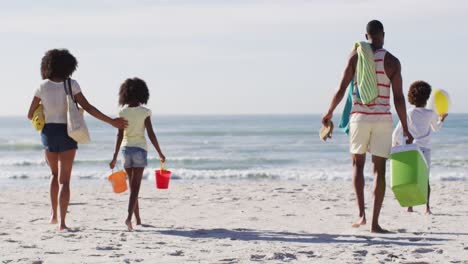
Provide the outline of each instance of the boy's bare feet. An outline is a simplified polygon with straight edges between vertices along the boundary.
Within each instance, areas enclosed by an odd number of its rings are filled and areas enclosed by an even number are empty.
[[[389,231],[382,228],[378,225],[374,227],[372,227],[370,231],[373,233],[380,233],[384,234],[386,233],[390,233]]]
[[[131,220],[126,220],[125,223],[127,225],[128,231],[133,231],[133,227],[132,226]]]
[[[413,207],[408,207],[407,212],[414,212],[413,209]]]
[[[426,211],[425,214],[427,215],[431,215],[432,213],[432,212],[429,207],[426,207]]]
[[[361,225],[365,225],[366,223],[366,219],[364,215],[363,217],[362,217],[357,221],[352,224],[353,229],[354,228],[357,228],[361,226]]]

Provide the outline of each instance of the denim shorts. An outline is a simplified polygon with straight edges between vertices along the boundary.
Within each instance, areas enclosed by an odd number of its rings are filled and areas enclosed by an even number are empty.
[[[67,128],[67,124],[55,123],[46,123],[41,133],[41,140],[44,147],[46,151],[53,152],[63,152],[74,149],[77,149],[77,142],[68,136]]]
[[[137,147],[124,147],[122,148],[123,160],[123,167],[126,168],[143,168],[147,166],[147,151],[141,148]]]

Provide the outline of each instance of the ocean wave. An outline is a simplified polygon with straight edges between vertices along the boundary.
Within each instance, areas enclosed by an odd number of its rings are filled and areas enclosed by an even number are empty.
[[[39,143],[34,141],[18,140],[11,140],[9,141],[0,143],[0,151],[17,151],[38,150],[42,150],[43,148],[42,144]]]
[[[168,159],[167,162],[168,166],[181,167],[196,167],[213,169],[216,168],[233,168],[246,167],[258,165],[264,166],[267,165],[281,165],[290,164],[296,162],[294,159],[268,158],[257,157],[253,158],[245,157],[246,158],[228,157],[207,157],[177,157]],[[42,167],[47,166],[46,160],[38,160],[24,159],[24,157],[20,157],[16,159],[0,159],[0,166],[29,167],[35,167],[33,166]],[[101,166],[106,167],[112,159],[75,159],[74,164],[82,167],[91,166]],[[156,157],[148,157],[148,163],[153,166],[159,165],[160,160]],[[119,159],[119,165],[121,162]]]
[[[275,180],[291,180],[306,181],[310,180],[329,181],[350,181],[352,178],[352,172],[349,166],[338,166],[333,169],[308,167],[288,168],[275,168],[233,169],[209,170],[178,168],[172,169],[172,180]],[[17,180],[38,179],[48,179],[51,175],[49,169],[31,169],[30,171],[26,170],[14,170],[12,171],[4,170],[0,172],[0,179],[13,179]],[[74,169],[72,173],[72,180],[106,179],[113,172],[109,169],[100,169],[96,170],[84,169]],[[431,172],[431,182],[436,181],[464,181],[468,180],[468,176],[464,170],[454,171],[438,171],[436,170]],[[155,171],[158,167],[148,167],[144,172],[143,178],[152,181],[155,179]],[[371,172],[367,170],[365,172],[365,180],[370,183],[373,179]],[[390,172],[387,177],[390,184]]]

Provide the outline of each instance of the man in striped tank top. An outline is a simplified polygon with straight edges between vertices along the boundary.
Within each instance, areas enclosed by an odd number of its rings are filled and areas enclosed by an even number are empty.
[[[403,133],[408,139],[408,143],[412,142],[412,137],[408,130],[406,113],[405,100],[402,90],[401,66],[399,60],[383,48],[385,33],[381,22],[375,20],[368,22],[366,38],[370,44],[373,51],[376,71],[378,95],[373,101],[365,104],[359,99],[357,83],[354,83],[353,104],[351,109],[349,126],[350,146],[350,151],[352,155],[353,173],[353,183],[359,210],[359,219],[351,226],[356,227],[366,224],[366,219],[364,201],[364,177],[363,173],[367,151],[372,155],[374,181],[374,199],[371,232],[382,233],[388,232],[379,225],[378,220],[385,193],[386,184],[385,179],[386,161],[390,154],[392,141],[392,116],[390,110],[390,97],[393,92],[393,100],[398,116],[401,121]],[[356,70],[358,59],[357,51],[353,50],[349,58],[338,90],[333,98],[327,114],[323,115],[322,122],[325,126],[332,118],[333,112],[346,93],[347,88],[352,80],[356,80]]]

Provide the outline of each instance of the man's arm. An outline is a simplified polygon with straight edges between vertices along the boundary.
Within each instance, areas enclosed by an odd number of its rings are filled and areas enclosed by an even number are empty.
[[[333,98],[328,111],[322,118],[322,125],[328,125],[329,121],[332,119],[333,113],[335,109],[344,97],[346,90],[354,76],[356,68],[357,62],[357,54],[355,50],[353,50],[349,57],[347,65],[343,73],[341,81],[339,86]]]
[[[402,84],[401,65],[398,59],[390,54],[386,54],[389,55],[387,60],[391,69],[393,70],[390,77],[394,99],[394,104],[399,118],[401,123],[402,131],[403,129],[403,134],[407,139],[407,143],[412,143],[413,137],[408,130],[407,121],[406,103],[402,88]]]

